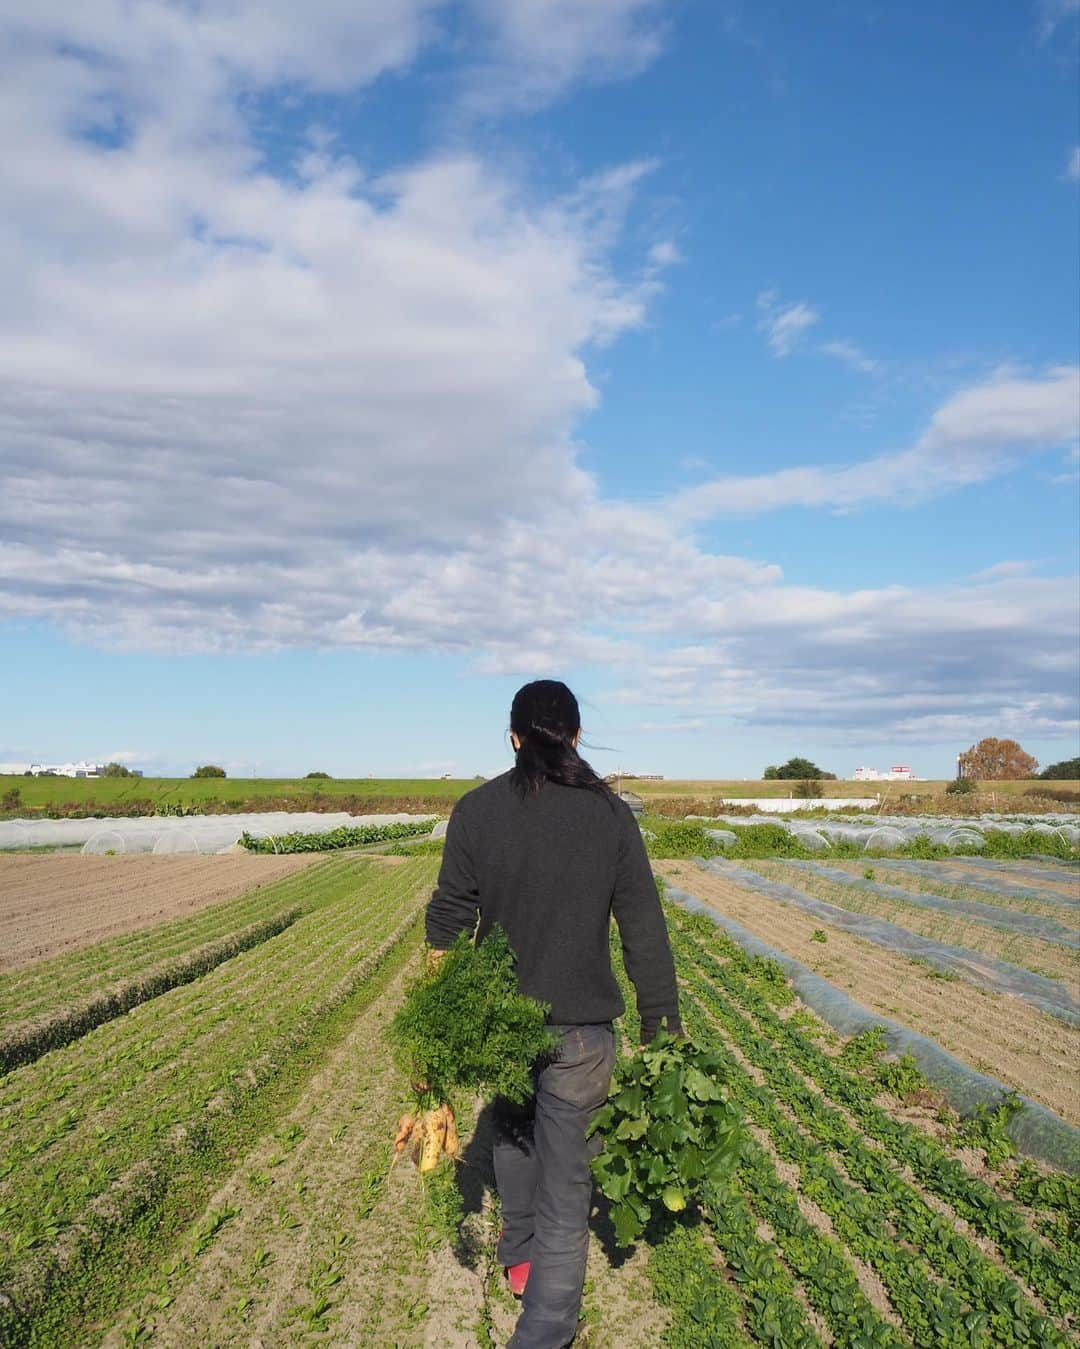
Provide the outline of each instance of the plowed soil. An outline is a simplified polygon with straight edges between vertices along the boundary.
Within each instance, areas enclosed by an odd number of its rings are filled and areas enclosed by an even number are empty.
[[[234,854],[219,856],[117,856],[44,854],[22,855],[0,855],[0,970],[9,970],[116,935],[186,915],[215,902],[233,898],[310,865],[319,854],[273,855]]]
[[[963,1062],[1022,1091],[1071,1122],[1080,1125],[1080,1085],[1075,1067],[1080,1060],[1080,1033],[1014,998],[977,988],[964,981],[938,978],[928,968],[840,929],[828,928],[824,944],[810,940],[821,921],[758,893],[750,892],[685,861],[660,861],[653,864],[657,872],[742,925],[756,937],[801,962],[852,996],[858,1003],[932,1038]]]

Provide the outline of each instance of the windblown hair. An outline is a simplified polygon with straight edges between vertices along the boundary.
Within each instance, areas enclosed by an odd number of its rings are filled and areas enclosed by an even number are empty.
[[[593,791],[613,802],[614,796],[607,784],[578,753],[573,743],[580,730],[580,709],[575,696],[563,682],[554,680],[537,680],[523,686],[514,697],[511,709],[510,727],[520,742],[510,780],[523,796],[539,791],[547,781]]]

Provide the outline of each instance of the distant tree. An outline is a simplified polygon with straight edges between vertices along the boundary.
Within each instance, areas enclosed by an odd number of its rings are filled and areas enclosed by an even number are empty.
[[[960,776],[988,780],[1012,780],[1030,778],[1038,767],[1038,760],[1026,753],[1015,740],[986,737],[959,756]]]
[[[763,773],[763,780],[776,780],[781,776],[777,766],[767,766]]]
[[[978,787],[978,783],[973,777],[958,777],[950,782],[945,789],[946,794],[951,795],[963,795],[970,794],[976,791]]]
[[[819,779],[815,778],[807,778],[797,782],[793,790],[794,797],[805,799],[814,799],[821,798],[824,794],[824,790]]]
[[[775,777],[784,780],[801,779],[822,779],[823,771],[811,761],[803,757],[796,756],[790,759],[775,770]]]
[[[102,777],[115,777],[122,778],[134,776],[132,771],[124,765],[117,762],[111,762],[106,765],[102,771]]]
[[[1080,779],[1080,756],[1050,765],[1037,776],[1043,780],[1075,780]]]
[[[209,764],[197,767],[192,774],[191,777],[196,779],[201,778],[227,778],[226,771],[222,767],[215,765]]]
[[[313,771],[315,772],[310,772],[305,775],[305,780],[315,779],[326,780],[331,778],[331,775],[322,771]]]

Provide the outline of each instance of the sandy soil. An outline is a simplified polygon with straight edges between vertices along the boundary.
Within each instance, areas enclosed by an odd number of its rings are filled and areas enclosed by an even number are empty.
[[[320,855],[304,854],[278,856],[246,854],[214,856],[117,856],[45,854],[24,855],[0,855],[0,970],[9,970],[123,933],[186,915],[210,904],[235,897],[310,865]]]
[[[764,942],[799,960],[865,1006],[927,1035],[966,1063],[1022,1091],[1076,1125],[1080,1123],[1080,1088],[1075,1067],[1080,1058],[1080,1033],[1014,998],[980,989],[964,981],[936,978],[928,968],[839,929],[829,929],[825,944],[811,941],[811,935],[821,924],[810,915],[733,884],[684,861],[655,862],[655,870],[736,921]]]

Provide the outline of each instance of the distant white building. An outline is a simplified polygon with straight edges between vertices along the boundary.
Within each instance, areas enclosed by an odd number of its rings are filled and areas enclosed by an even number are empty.
[[[102,776],[104,765],[81,761],[55,764],[31,764],[24,770],[34,776],[60,776],[72,778],[96,778]]]
[[[886,774],[881,772],[874,768],[862,766],[858,767],[854,770],[853,779],[857,781],[919,781],[911,768],[905,765],[893,765]]]
[[[26,775],[30,770],[32,766],[28,763],[0,763],[0,775],[17,775],[21,776]]]

